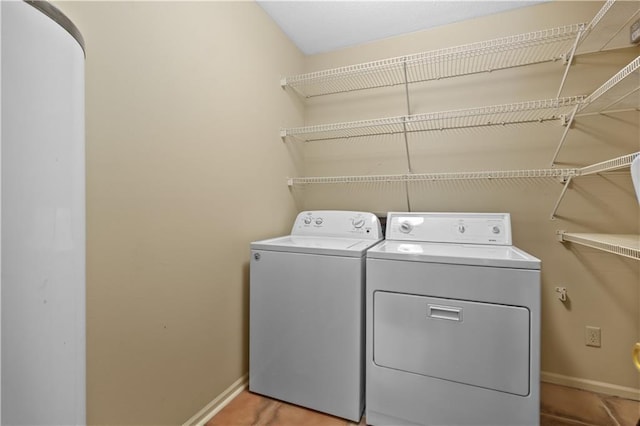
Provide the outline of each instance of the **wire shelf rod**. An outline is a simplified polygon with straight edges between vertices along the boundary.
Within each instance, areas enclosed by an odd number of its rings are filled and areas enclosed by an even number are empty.
[[[519,179],[566,178],[575,175],[577,169],[533,169],[529,170],[514,170],[492,171],[463,172],[431,173],[400,174],[384,175],[341,176],[321,177],[299,177],[289,178],[288,182],[290,186],[298,184],[335,184],[387,182],[385,183],[406,182],[439,181],[465,180]]]
[[[640,235],[634,234],[605,234],[583,233],[571,233],[563,231],[558,231],[558,239],[562,242],[569,242],[578,244],[603,251],[637,260],[640,260]]]

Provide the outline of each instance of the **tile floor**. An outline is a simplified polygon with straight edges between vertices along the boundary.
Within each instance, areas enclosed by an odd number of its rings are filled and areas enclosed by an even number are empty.
[[[552,384],[542,383],[541,392],[541,426],[636,426],[640,418],[640,402],[604,395]],[[358,424],[324,414],[285,403],[245,391],[243,391],[205,425],[208,426],[345,426],[366,425],[365,418]]]

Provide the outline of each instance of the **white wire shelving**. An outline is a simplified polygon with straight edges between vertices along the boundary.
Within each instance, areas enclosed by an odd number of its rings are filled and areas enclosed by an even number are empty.
[[[575,96],[555,99],[538,100],[465,109],[358,121],[318,125],[304,127],[281,129],[281,138],[292,137],[307,142],[368,136],[456,129],[464,128],[526,123],[544,122],[554,120],[566,120],[566,116],[574,110],[584,99],[580,96]]]
[[[288,179],[288,185],[313,184],[400,182],[450,180],[507,179],[522,178],[560,178],[564,181],[565,185],[551,215],[555,219],[555,214],[573,178],[597,173],[601,173],[629,167],[631,163],[640,153],[637,152],[580,168],[565,168],[494,171],[438,173],[417,173],[382,175],[342,176],[314,177],[297,177]],[[291,135],[295,136],[306,135],[308,141],[345,137],[352,137],[356,134],[348,133],[355,130],[359,136],[365,134],[364,129],[383,127],[387,133],[400,133],[404,131],[403,127],[424,126],[416,131],[437,130],[460,127],[460,124],[443,126],[441,121],[450,118],[450,112],[434,114],[437,125],[433,125],[429,120],[412,120],[416,116],[398,117],[390,118],[379,124],[377,120],[370,120],[362,122],[343,123],[327,128],[323,126],[314,126],[307,128],[290,129],[283,136]],[[564,98],[562,105],[568,108],[579,104],[581,98]],[[504,105],[489,107],[489,109],[501,112],[506,109]],[[531,110],[519,104],[509,104],[510,106],[519,105],[518,112]],[[535,101],[540,105],[548,106],[547,101]],[[455,119],[466,116],[456,111]],[[537,116],[532,121],[543,121],[541,117]],[[557,108],[561,104],[550,102]],[[477,115],[469,114],[475,120]],[[472,110],[460,110],[466,113]],[[561,116],[552,116],[558,120]],[[371,125],[370,121],[375,121],[375,125]],[[374,134],[383,134],[380,130]],[[495,124],[503,124],[496,121]],[[483,124],[472,124],[476,126]]]
[[[568,133],[575,118],[580,117],[597,114],[610,114],[618,112],[634,110],[640,110],[640,55],[632,61],[588,96],[583,99],[574,109],[569,116],[569,120],[555,152],[551,160],[551,166],[554,166],[558,156],[565,142]]]
[[[566,59],[571,47],[576,45],[586,27],[585,22],[564,26],[436,50],[303,74],[281,78],[281,87],[290,87],[305,98],[352,91],[428,81],[461,76]]]
[[[628,34],[629,25],[640,16],[640,2],[608,0],[589,23],[579,23],[425,52],[285,77],[281,79],[281,87],[290,87],[303,97],[311,97],[448,78],[560,60],[570,63],[571,56],[631,46]]]
[[[572,179],[577,177],[586,176],[599,173],[603,173],[617,170],[629,167],[634,159],[640,155],[640,151],[627,155],[615,158],[591,165],[580,168],[574,169],[575,173],[567,178],[564,183],[564,186],[551,214],[551,219],[555,219],[557,211],[570,185]]]
[[[578,116],[591,113],[605,113],[640,108],[640,56],[638,56],[585,99],[583,103],[578,110]]]
[[[640,2],[636,1],[607,0],[603,6],[588,25],[581,36],[576,50],[576,54],[584,54],[628,47],[632,46],[629,35],[629,27],[640,15]]]
[[[296,177],[288,179],[288,186],[308,184],[347,184],[370,183],[382,183],[440,181],[465,180],[484,180],[507,179],[524,179],[567,178],[576,174],[576,169],[530,169],[528,170],[477,171],[471,172],[424,173],[399,174],[381,175],[343,176],[319,177]]]
[[[640,260],[640,235],[636,234],[607,234],[585,233],[572,233],[564,231],[557,231],[557,237],[560,242],[568,242],[578,244],[603,251],[637,260]]]
[[[640,152],[636,152],[631,154],[604,161],[596,164],[583,167],[578,169],[578,176],[585,176],[593,174],[607,172],[617,170],[624,168],[629,167],[634,159],[640,155]]]

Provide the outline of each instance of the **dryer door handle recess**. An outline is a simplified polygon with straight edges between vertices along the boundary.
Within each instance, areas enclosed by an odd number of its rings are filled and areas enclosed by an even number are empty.
[[[427,307],[427,317],[435,319],[451,320],[454,321],[462,322],[462,308],[458,307],[435,305],[429,304]]]

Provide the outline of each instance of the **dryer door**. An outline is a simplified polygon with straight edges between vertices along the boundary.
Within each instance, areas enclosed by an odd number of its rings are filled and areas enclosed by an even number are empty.
[[[523,396],[529,395],[529,385],[530,314],[528,308],[520,307],[377,291],[374,295],[373,328],[373,352],[375,364],[380,366]]]

